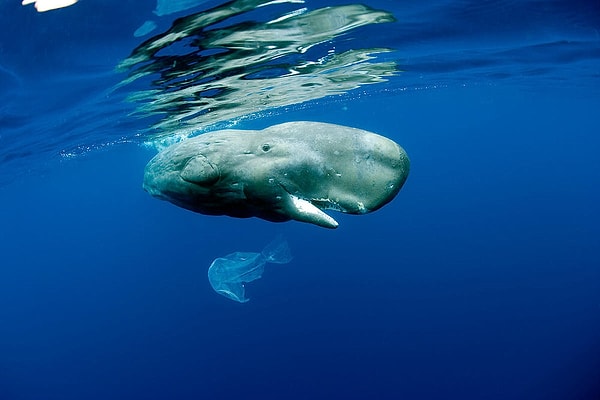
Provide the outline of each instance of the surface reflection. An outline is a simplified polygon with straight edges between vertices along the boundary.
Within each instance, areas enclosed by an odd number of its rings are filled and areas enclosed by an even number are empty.
[[[336,50],[335,39],[355,29],[372,24],[393,22],[394,18],[390,13],[355,4],[320,8],[313,10],[301,8],[278,16],[265,22],[243,19],[254,9],[281,3],[301,3],[294,0],[284,1],[236,0],[210,10],[177,19],[168,31],[150,38],[135,49],[117,68],[130,74],[121,84],[129,84],[142,78],[150,79],[151,89],[133,92],[128,99],[140,103],[136,113],[142,116],[161,115],[150,128],[154,137],[169,135],[183,136],[216,123],[231,120],[268,109],[296,104],[330,95],[341,94],[363,85],[378,83],[397,72],[396,63],[380,59],[379,55],[391,50],[386,48],[353,48],[350,38],[345,38],[344,50]]]

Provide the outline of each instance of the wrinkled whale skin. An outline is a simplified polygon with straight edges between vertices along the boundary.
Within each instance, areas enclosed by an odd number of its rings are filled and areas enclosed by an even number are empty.
[[[394,198],[406,180],[409,170],[409,160],[404,150],[392,140],[364,130],[326,123],[298,121],[275,125],[259,131],[227,130],[216,131],[200,135],[170,146],[155,156],[145,167],[144,189],[153,196],[163,199],[186,209],[203,214],[239,217],[257,217],[276,223],[293,219],[329,228],[337,228],[337,222],[321,210],[332,209],[351,214],[362,214],[377,210]]]

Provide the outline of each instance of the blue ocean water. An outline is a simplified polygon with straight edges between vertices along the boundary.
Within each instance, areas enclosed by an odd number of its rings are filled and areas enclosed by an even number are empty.
[[[120,85],[134,71],[116,68],[150,37],[166,32],[180,18],[224,6],[218,1],[201,1],[171,14],[168,3],[82,0],[73,6],[41,14],[17,1],[0,1],[0,399],[600,399],[600,5],[587,1],[364,1],[364,5],[393,15],[395,21],[365,24],[321,40],[300,55],[285,55],[285,67],[309,61],[317,68],[354,49],[386,49],[365,60],[353,60],[369,73],[381,71],[381,80],[338,91],[335,81],[302,102],[250,102],[263,87],[247,86],[199,116],[211,123],[193,125],[198,131],[232,123],[237,129],[256,129],[298,119],[344,124],[380,133],[400,143],[411,157],[411,174],[397,198],[379,211],[361,217],[334,213],[341,226],[334,231],[296,222],[275,224],[260,220],[198,215],[153,198],[141,189],[144,164],[156,153],[150,144],[158,136],[150,127],[185,110],[184,102],[160,114],[149,99],[127,101],[127,97],[158,89],[158,97],[175,90],[161,79],[176,66],[173,62],[125,85]],[[267,264],[262,278],[247,285],[248,303],[236,303],[212,291],[206,269],[215,258],[237,251],[256,252],[281,233],[295,256],[289,264]],[[233,35],[251,24],[352,3],[321,0],[266,5],[203,30],[194,40],[220,40],[219,34],[229,28]],[[275,84],[282,78],[273,68],[247,71]],[[348,76],[347,64],[336,64],[327,73]],[[187,47],[176,41],[168,57],[186,54]],[[239,111],[227,119],[212,118],[219,110]],[[139,28],[151,20],[156,30],[141,36]],[[225,70],[215,75],[215,83],[231,78]],[[329,17],[332,25],[345,19],[339,13]],[[281,67],[277,59],[265,59],[265,65]],[[294,86],[283,100],[299,94]],[[204,92],[220,100],[221,91]],[[300,76],[316,79],[320,72]]]

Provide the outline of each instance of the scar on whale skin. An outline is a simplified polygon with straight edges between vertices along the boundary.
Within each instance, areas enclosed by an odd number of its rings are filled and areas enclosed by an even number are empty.
[[[299,121],[278,124],[259,131],[223,130],[203,134],[170,146],[155,156],[145,167],[144,189],[153,196],[198,213],[210,215],[226,215],[239,218],[256,217],[275,222],[295,220],[329,228],[337,228],[338,222],[322,210],[334,210],[351,214],[365,214],[379,209],[395,197],[407,179],[410,163],[406,152],[392,140],[364,130],[327,123]]]

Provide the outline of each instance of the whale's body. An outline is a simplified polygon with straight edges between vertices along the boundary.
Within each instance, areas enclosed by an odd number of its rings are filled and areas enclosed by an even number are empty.
[[[145,168],[144,189],[154,196],[195,212],[211,215],[226,215],[234,217],[257,217],[276,222],[296,220],[330,228],[338,227],[338,222],[321,210],[331,209],[352,214],[362,214],[377,210],[394,198],[406,180],[409,170],[409,160],[404,150],[392,140],[367,131],[338,125],[314,122],[287,122],[258,131],[224,130],[206,133],[170,146],[154,157]]]

